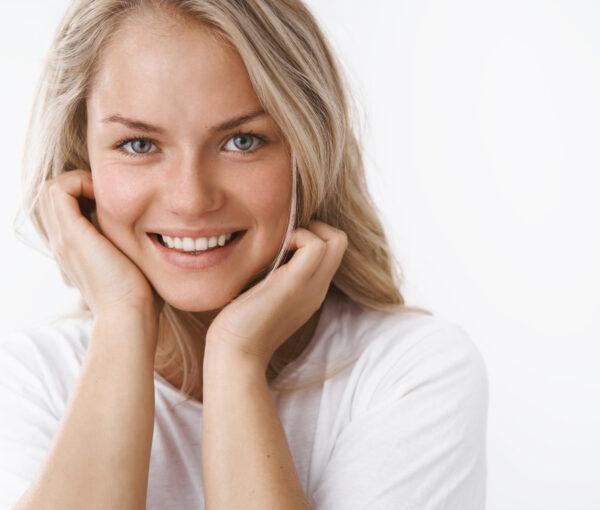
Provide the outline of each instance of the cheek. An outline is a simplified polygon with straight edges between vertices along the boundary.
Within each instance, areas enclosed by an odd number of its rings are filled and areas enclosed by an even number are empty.
[[[121,226],[131,225],[144,212],[150,191],[148,186],[144,182],[127,171],[109,167],[93,170],[92,176],[99,224],[106,234]]]
[[[251,191],[247,196],[256,217],[268,222],[280,224],[287,226],[287,222],[291,204],[292,182],[291,170],[289,165],[281,165],[274,172],[272,168],[265,171],[246,188]]]

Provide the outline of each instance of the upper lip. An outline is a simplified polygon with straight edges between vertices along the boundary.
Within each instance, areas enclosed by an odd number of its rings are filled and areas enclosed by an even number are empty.
[[[177,237],[182,238],[186,237],[190,238],[213,237],[240,231],[245,229],[237,228],[233,228],[221,227],[219,228],[195,229],[160,229],[150,232],[151,233],[172,237]]]

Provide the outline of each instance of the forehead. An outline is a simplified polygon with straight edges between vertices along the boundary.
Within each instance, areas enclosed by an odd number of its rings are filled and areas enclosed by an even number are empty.
[[[200,117],[208,120],[216,115],[219,119],[230,113],[260,106],[244,64],[236,50],[214,31],[197,22],[159,12],[150,12],[130,16],[124,21],[105,47],[99,59],[88,96],[88,111],[93,118],[95,112],[151,116],[164,123],[177,120],[181,123],[189,122]]]

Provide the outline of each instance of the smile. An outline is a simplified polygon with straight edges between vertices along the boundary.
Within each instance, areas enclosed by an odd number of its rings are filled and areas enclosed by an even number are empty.
[[[192,237],[178,236],[154,233],[148,233],[149,238],[155,247],[160,258],[169,264],[180,269],[195,271],[207,270],[221,265],[232,255],[243,240],[247,231],[242,230],[228,233],[204,237]]]
[[[218,247],[223,247],[237,237],[238,232],[231,232],[226,234],[222,234],[218,236],[192,238],[190,237],[178,237],[159,234],[154,234],[158,242],[162,245],[167,248],[181,251],[191,253],[208,251]]]

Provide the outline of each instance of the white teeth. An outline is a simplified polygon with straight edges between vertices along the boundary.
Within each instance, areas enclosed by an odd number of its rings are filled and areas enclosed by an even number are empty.
[[[181,250],[190,252],[197,251],[204,251],[210,248],[213,248],[217,246],[224,246],[232,237],[233,232],[227,234],[223,234],[219,236],[213,236],[209,238],[204,237],[193,239],[189,237],[179,238],[165,235],[161,235],[162,241],[168,248]]]
[[[195,242],[195,247],[196,251],[202,251],[207,249],[208,247],[208,242],[206,238],[197,238]]]
[[[194,240],[188,237],[184,237],[183,242],[182,249],[185,251],[194,251],[195,249],[195,244]]]

